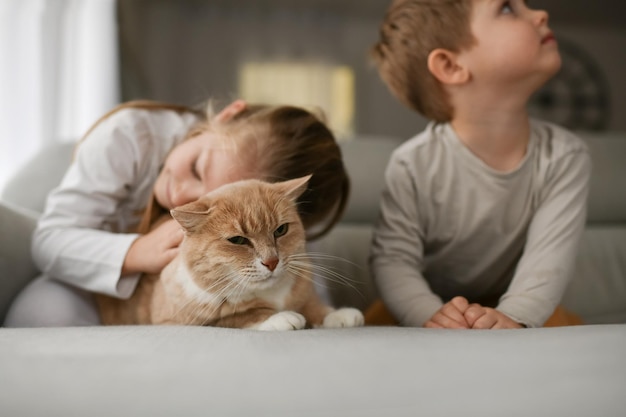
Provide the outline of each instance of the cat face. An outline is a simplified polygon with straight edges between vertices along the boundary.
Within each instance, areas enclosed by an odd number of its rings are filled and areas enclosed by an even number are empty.
[[[273,184],[257,180],[247,180],[229,184],[207,194],[196,201],[173,210],[172,215],[181,225],[185,231],[185,237],[180,252],[196,284],[207,291],[222,293],[226,299],[231,295],[240,297],[251,291],[264,289],[276,285],[288,275],[290,258],[303,254],[305,250],[305,232],[296,208],[296,200],[305,189],[310,176]]]

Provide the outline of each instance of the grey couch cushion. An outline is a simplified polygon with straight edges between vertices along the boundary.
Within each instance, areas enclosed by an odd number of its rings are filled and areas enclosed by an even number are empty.
[[[588,203],[588,223],[609,223],[613,222],[626,223],[626,187],[624,182],[626,178],[626,134],[606,133],[579,133],[588,145],[592,159],[593,166]]]
[[[611,225],[588,225],[584,233],[576,261],[574,274],[563,298],[563,305],[579,314],[586,323],[626,323],[626,224],[621,226]]]
[[[45,329],[1,329],[0,336],[0,412],[3,416],[151,416],[267,416],[278,417],[327,416],[331,417],[442,416],[519,417],[624,416],[626,398],[623,394],[626,377],[626,325],[599,325],[567,328],[487,331],[439,330],[396,328],[369,328],[283,332],[264,332],[196,327],[108,327]]]
[[[370,223],[376,220],[380,201],[380,194],[384,185],[384,174],[388,160],[393,150],[403,142],[399,139],[391,137],[361,136],[340,144],[345,164],[351,180],[351,193],[349,203],[343,218],[343,222],[351,222]]]
[[[316,266],[315,271],[315,280],[318,292],[324,296],[325,301],[336,306],[350,306],[365,310],[378,296],[368,265],[369,250],[373,229],[369,224],[351,223],[340,223],[329,234],[318,240],[309,243],[307,248]]]

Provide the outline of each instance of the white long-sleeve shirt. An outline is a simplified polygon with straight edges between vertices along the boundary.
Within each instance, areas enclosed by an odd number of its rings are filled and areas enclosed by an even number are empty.
[[[140,212],[148,201],[155,181],[169,151],[185,138],[190,127],[199,120],[191,113],[179,113],[167,110],[150,110],[127,108],[115,113],[100,123],[79,145],[73,161],[59,186],[50,193],[42,216],[34,233],[32,247],[34,261],[43,273],[53,278],[89,291],[102,293],[121,298],[129,298],[139,280],[139,274],[121,277],[121,271],[127,251],[138,235],[121,233],[140,221]]]
[[[430,124],[425,131],[402,145],[393,153],[386,171],[386,187],[382,195],[380,220],[374,235],[371,264],[378,290],[389,309],[404,326],[421,326],[448,300],[459,295],[487,306],[495,307],[515,320],[530,327],[541,326],[559,303],[571,274],[578,245],[586,217],[586,202],[591,165],[586,145],[570,132],[549,123],[532,121],[530,138],[525,158],[513,172],[502,173],[490,168],[461,142],[449,124]]]

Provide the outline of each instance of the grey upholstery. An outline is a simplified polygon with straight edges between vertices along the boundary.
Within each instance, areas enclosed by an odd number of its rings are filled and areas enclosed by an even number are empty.
[[[12,300],[23,287],[37,274],[37,270],[30,258],[30,238],[36,224],[38,213],[12,205],[7,202],[0,202],[0,323],[2,323]]]
[[[602,223],[626,225],[626,189],[623,184],[626,179],[626,134],[611,133],[607,134],[601,134],[581,133],[589,147],[593,163],[593,173],[590,187],[588,223]]]
[[[23,166],[16,172],[3,189],[0,201],[8,202],[16,206],[21,207],[40,213],[42,212],[48,192],[59,183],[71,160],[72,153],[75,147],[75,143],[67,142],[45,148],[36,154]]]
[[[82,416],[86,415],[171,416],[249,416],[453,416],[623,416],[626,412],[626,354],[626,194],[622,179],[626,178],[626,134],[584,135],[590,146],[594,165],[588,222],[577,263],[576,274],[562,302],[590,323],[618,323],[560,328],[507,331],[444,331],[385,327],[269,333],[238,330],[185,327],[103,327],[40,329],[0,329],[0,416]],[[400,142],[395,138],[360,138],[341,145],[352,180],[352,198],[342,222],[327,236],[310,244],[320,275],[329,276],[327,268],[349,280],[350,285],[325,282],[318,288],[333,303],[366,308],[377,296],[366,264],[388,154]],[[0,321],[14,295],[37,273],[29,257],[30,236],[47,191],[58,182],[71,156],[71,144],[45,150],[16,175],[0,197]]]
[[[622,417],[626,408],[626,398],[623,394],[626,378],[626,363],[623,352],[626,345],[626,325],[600,325],[568,328],[491,331],[458,331],[394,328],[369,328],[272,333],[191,327],[75,328],[30,330],[0,329],[0,414],[8,417],[47,416],[70,417],[99,416],[158,417],[251,417],[421,417]]]

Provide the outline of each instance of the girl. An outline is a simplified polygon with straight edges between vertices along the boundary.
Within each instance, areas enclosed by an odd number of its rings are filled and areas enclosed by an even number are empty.
[[[142,273],[157,273],[175,257],[183,235],[178,224],[171,220],[146,234],[151,221],[165,211],[190,202],[226,183],[251,178],[277,181],[313,174],[308,190],[300,197],[298,207],[310,240],[319,237],[330,230],[339,219],[347,202],[349,183],[339,148],[333,135],[321,120],[306,110],[288,106],[247,105],[237,100],[215,116],[210,106],[203,112],[184,107],[143,101],[123,104],[106,115],[89,130],[77,150],[74,160],[59,187],[52,191],[33,237],[33,258],[44,275],[34,281],[17,297],[7,315],[5,327],[22,327],[95,325],[100,323],[92,293],[97,292],[124,299],[131,296]]]

